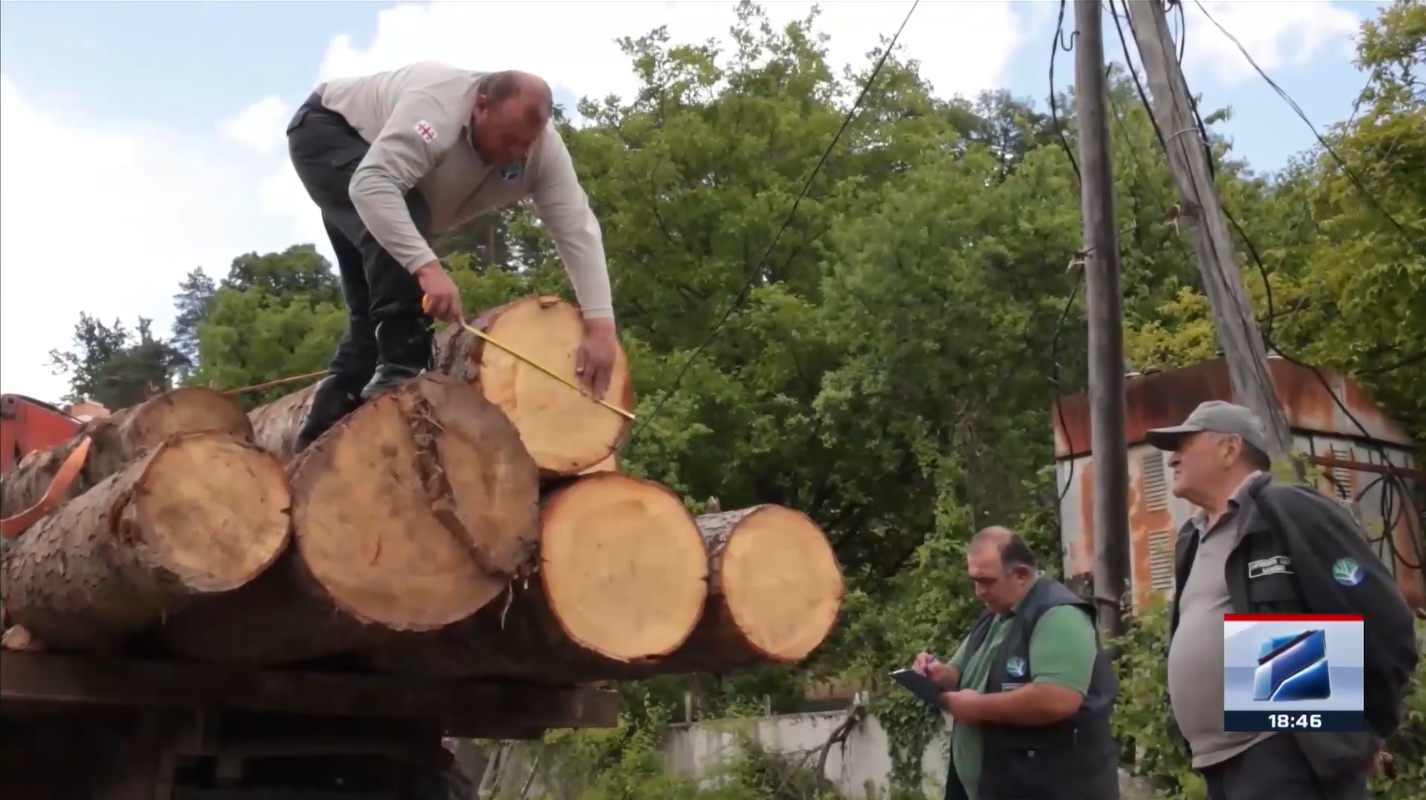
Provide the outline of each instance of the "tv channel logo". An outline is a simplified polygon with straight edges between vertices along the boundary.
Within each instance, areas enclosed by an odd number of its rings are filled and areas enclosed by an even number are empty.
[[[1224,615],[1224,730],[1229,731],[1271,731],[1294,730],[1364,731],[1364,621],[1360,615]]]

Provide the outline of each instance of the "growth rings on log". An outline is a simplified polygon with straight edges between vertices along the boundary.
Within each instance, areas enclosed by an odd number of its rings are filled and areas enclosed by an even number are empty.
[[[280,463],[248,442],[226,434],[200,433],[171,438],[37,523],[6,550],[4,561],[4,604],[11,617],[52,650],[103,650],[159,621],[194,598],[227,592],[247,584],[271,565],[288,542],[290,497]]]
[[[437,370],[478,385],[483,395],[506,412],[545,477],[574,476],[608,459],[622,443],[629,430],[629,420],[499,348],[454,325],[437,336]],[[508,347],[579,384],[574,363],[583,338],[583,318],[578,308],[554,296],[530,296],[482,313],[473,325]],[[618,349],[606,400],[632,412],[635,403],[625,351]]]

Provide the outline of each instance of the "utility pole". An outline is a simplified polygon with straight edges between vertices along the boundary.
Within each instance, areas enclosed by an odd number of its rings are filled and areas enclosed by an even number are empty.
[[[1110,637],[1124,633],[1121,604],[1126,592],[1129,560],[1128,473],[1125,425],[1125,386],[1120,276],[1121,270],[1115,221],[1112,168],[1100,0],[1075,0],[1076,101],[1081,175],[1081,197],[1089,356],[1088,360],[1093,480],[1093,531],[1087,531],[1094,543],[1093,592],[1100,630]]]
[[[1255,412],[1264,423],[1274,459],[1293,454],[1292,434],[1269,373],[1264,339],[1253,314],[1229,232],[1228,221],[1217,194],[1204,141],[1193,112],[1191,97],[1170,35],[1166,12],[1159,0],[1125,0],[1130,12],[1130,25],[1148,79],[1152,102],[1151,112],[1165,141],[1169,165],[1180,196],[1180,217],[1188,226],[1192,247],[1201,272],[1205,294],[1212,309],[1218,341],[1223,350],[1235,399]]]

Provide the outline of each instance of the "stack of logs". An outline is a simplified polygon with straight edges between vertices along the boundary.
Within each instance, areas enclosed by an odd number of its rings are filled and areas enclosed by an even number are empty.
[[[311,397],[310,387],[244,414],[231,397],[208,388],[182,388],[87,424],[73,442],[27,457],[4,482],[0,505],[6,518],[37,504],[48,490],[63,489],[62,504],[10,543],[4,556],[4,608],[10,622],[50,650],[90,652],[139,648],[185,659],[257,665],[298,664],[337,655],[372,670],[445,678],[511,677],[555,683],[632,679],[670,673],[717,672],[802,660],[831,633],[842,597],[842,575],[825,536],[804,514],[772,504],[693,517],[679,497],[655,483],[619,474],[614,454],[629,432],[628,420],[458,327],[438,336],[437,369],[365,404],[296,457],[294,437]],[[486,313],[475,324],[504,345],[572,379],[582,328],[578,309],[554,297],[528,297]],[[620,352],[607,399],[633,408],[627,364]],[[65,488],[53,480],[76,448],[87,447],[79,474]]]

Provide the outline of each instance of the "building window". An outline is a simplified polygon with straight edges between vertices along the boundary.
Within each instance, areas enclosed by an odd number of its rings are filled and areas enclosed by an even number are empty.
[[[1169,492],[1163,453],[1155,449],[1144,452],[1141,456],[1142,492],[1147,510],[1158,511],[1167,509]]]
[[[1171,591],[1174,586],[1174,563],[1173,532],[1166,530],[1150,533],[1147,538],[1149,568],[1151,587],[1157,591]]]

